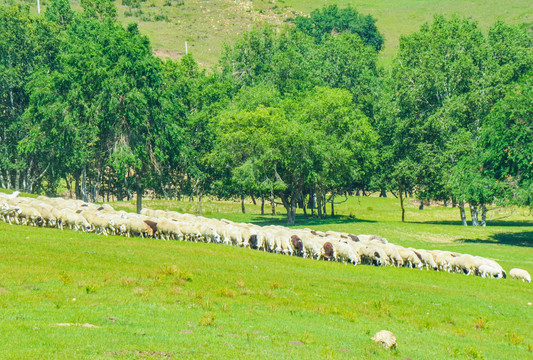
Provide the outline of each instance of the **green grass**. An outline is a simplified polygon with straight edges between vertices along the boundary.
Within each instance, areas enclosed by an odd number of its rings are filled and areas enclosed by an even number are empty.
[[[202,358],[222,359],[249,358],[274,359],[400,359],[531,359],[533,348],[532,286],[515,280],[494,280],[439,272],[347,265],[272,254],[221,245],[131,238],[107,237],[0,223],[0,331],[3,336],[0,358],[25,359],[38,356],[42,358],[138,359],[153,358],[193,359]],[[319,220],[298,218],[298,226],[381,234],[393,242],[428,248],[445,248],[497,258],[504,267],[519,266],[533,273],[532,226],[531,215],[519,209],[510,217],[483,229],[456,225],[457,210],[433,206],[420,212],[412,203],[408,208],[408,224],[398,222],[397,199],[355,198],[337,206],[340,217]],[[239,214],[240,203],[207,201],[203,205],[204,214],[244,221],[284,223],[283,215],[261,217],[256,206],[247,203],[247,215]],[[390,329],[399,340],[397,350],[384,350],[369,339],[380,329]],[[183,211],[194,210],[198,203],[155,200],[145,202],[146,206],[177,209]],[[63,323],[96,325],[92,327],[56,325]],[[120,203],[114,207],[132,209],[132,203]]]
[[[202,66],[209,67],[217,64],[224,43],[230,43],[239,37],[241,33],[250,29],[254,22],[266,22],[279,25],[297,14],[308,14],[313,10],[326,5],[336,4],[342,7],[350,4],[363,14],[370,14],[376,18],[378,28],[385,36],[385,47],[381,54],[382,63],[386,66],[397,52],[400,36],[416,32],[422,24],[433,19],[434,14],[456,14],[476,20],[482,29],[486,30],[499,19],[511,24],[524,23],[531,27],[533,23],[533,9],[529,0],[509,0],[505,1],[487,0],[379,0],[371,1],[353,0],[349,1],[325,0],[300,1],[294,0],[261,0],[247,1],[225,0],[212,1],[200,0],[147,0],[140,3],[142,14],[134,12],[139,9],[129,9],[119,0],[114,2],[117,7],[120,21],[124,24],[138,22],[141,32],[150,38],[155,54],[162,57],[180,58],[185,52],[185,40],[188,44],[188,49]],[[72,6],[76,9],[80,9],[79,0],[72,0]],[[33,12],[36,13],[35,2],[30,2]],[[133,16],[126,16],[126,12],[131,12]],[[0,0],[1,4],[8,0]]]

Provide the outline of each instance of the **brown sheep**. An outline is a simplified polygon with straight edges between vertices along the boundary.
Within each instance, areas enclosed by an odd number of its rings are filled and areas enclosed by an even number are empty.
[[[303,256],[304,254],[304,248],[302,240],[296,235],[292,235],[290,239],[291,241],[292,247],[294,251],[297,256]]]
[[[157,232],[157,223],[151,220],[144,220],[144,221],[152,230],[153,234],[156,234]]]
[[[335,250],[333,244],[330,242],[325,242],[323,245],[324,252],[323,257],[328,260],[335,260]]]

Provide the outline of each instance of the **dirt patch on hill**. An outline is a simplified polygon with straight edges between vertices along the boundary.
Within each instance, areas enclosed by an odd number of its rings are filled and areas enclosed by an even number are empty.
[[[175,50],[160,48],[158,49],[153,49],[153,55],[159,58],[164,59],[169,58],[175,60],[181,58],[184,54]]]

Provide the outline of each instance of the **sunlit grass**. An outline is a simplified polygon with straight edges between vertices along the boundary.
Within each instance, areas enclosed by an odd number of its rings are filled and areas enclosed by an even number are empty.
[[[223,44],[233,42],[244,32],[252,27],[254,21],[281,24],[289,17],[299,13],[308,14],[313,10],[326,5],[336,4],[342,7],[350,4],[363,14],[369,14],[377,19],[377,25],[385,39],[385,46],[381,54],[381,63],[385,66],[389,65],[393,56],[397,53],[400,36],[416,32],[424,22],[431,21],[435,14],[451,15],[456,14],[477,21],[482,29],[486,30],[498,20],[513,24],[524,23],[530,27],[533,23],[533,11],[528,0],[509,0],[504,2],[495,0],[473,1],[458,0],[430,1],[413,1],[378,0],[370,2],[359,0],[344,1],[336,0],[314,0],[310,1],[282,0],[278,1],[270,0],[239,1],[229,0],[214,1],[194,0],[146,0],[141,3],[142,14],[126,16],[128,12],[136,13],[136,9],[130,9],[119,1],[115,2],[121,22],[126,25],[133,22],[138,23],[141,32],[149,37],[154,49],[159,49],[158,54],[175,58],[181,57],[185,52],[185,42],[188,42],[188,49],[199,63],[206,68],[217,64],[221,54]],[[80,10],[79,0],[73,0],[72,7]],[[42,11],[45,11],[46,3],[41,2]],[[31,12],[36,13],[34,1]],[[162,20],[154,21],[158,15]]]
[[[495,280],[431,271],[347,265],[278,255],[223,245],[102,236],[0,223],[0,320],[4,346],[0,348],[0,358],[119,358],[234,359],[355,358],[382,359],[387,358],[438,359],[443,358],[528,359],[533,347],[532,285],[511,279]],[[398,222],[397,199],[355,198],[337,206],[338,217],[321,220],[298,218],[298,226],[344,230],[356,233],[382,234],[394,242],[428,248],[447,248],[497,258],[505,268],[518,266],[533,271],[531,246],[517,246],[513,241],[531,233],[531,218],[517,209],[511,217],[484,229],[457,225],[457,209],[432,207],[419,211],[416,204],[409,204],[408,223]],[[218,202],[204,200],[202,207],[205,213],[240,221],[284,223],[283,215],[259,216],[259,206],[246,204],[247,214],[240,214],[240,203],[228,201]],[[369,339],[382,328],[392,331],[398,339],[398,350],[384,350]],[[145,200],[146,206],[186,211],[194,210],[198,202]],[[116,208],[135,209],[132,203],[114,204]],[[507,243],[498,241],[502,233],[510,237]]]

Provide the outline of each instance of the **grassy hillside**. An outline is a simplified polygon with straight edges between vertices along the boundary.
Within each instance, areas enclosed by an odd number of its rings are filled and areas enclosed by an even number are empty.
[[[385,37],[385,47],[382,54],[385,65],[397,51],[400,36],[414,32],[425,22],[431,20],[434,14],[457,14],[478,21],[482,28],[486,29],[499,19],[512,24],[523,23],[533,26],[533,8],[529,0],[510,0],[506,1],[486,0],[376,0],[371,2],[359,0],[344,1],[336,0],[315,0],[307,1],[285,0],[256,0],[252,1],[232,0],[138,0],[140,7],[124,6],[137,0],[115,0],[120,20],[125,24],[137,22],[142,32],[150,37],[156,56],[178,58],[184,54],[186,40],[188,49],[203,66],[208,67],[216,64],[220,56],[224,42],[233,42],[242,32],[250,29],[254,22],[266,22],[279,25],[298,14],[308,14],[313,10],[324,5],[337,4],[342,7],[351,4],[362,13],[373,15],[377,20],[377,25]],[[80,8],[80,0],[70,0],[74,8]],[[32,5],[35,13],[35,1],[24,1]],[[41,1],[43,10],[46,5],[46,1]],[[0,0],[1,4],[12,0]]]
[[[390,359],[529,359],[533,351],[533,285],[509,279],[497,280],[431,271],[347,265],[278,255],[222,245],[100,236],[57,230],[8,225],[0,222],[0,292],[1,304],[0,331],[3,335],[0,358],[19,359],[38,357],[61,359],[145,359],[149,358],[190,359],[204,358],[219,359],[295,359]],[[337,207],[341,217],[319,221],[299,219],[299,226],[383,234],[393,242],[428,248],[445,248],[497,258],[504,267],[519,266],[533,272],[532,226],[531,215],[516,209],[512,215],[485,229],[456,226],[456,209],[431,207],[419,212],[413,204],[409,207],[407,224],[398,223],[397,199],[355,198]],[[240,204],[231,202],[207,202],[202,205],[206,215],[260,223],[282,221],[282,216],[259,216],[257,207],[248,204],[246,215],[238,214]],[[398,349],[390,351],[380,348],[369,339],[380,329],[392,330],[398,339]],[[146,206],[193,210],[198,203],[182,202],[147,201]],[[131,204],[122,202],[114,207],[130,208]]]

